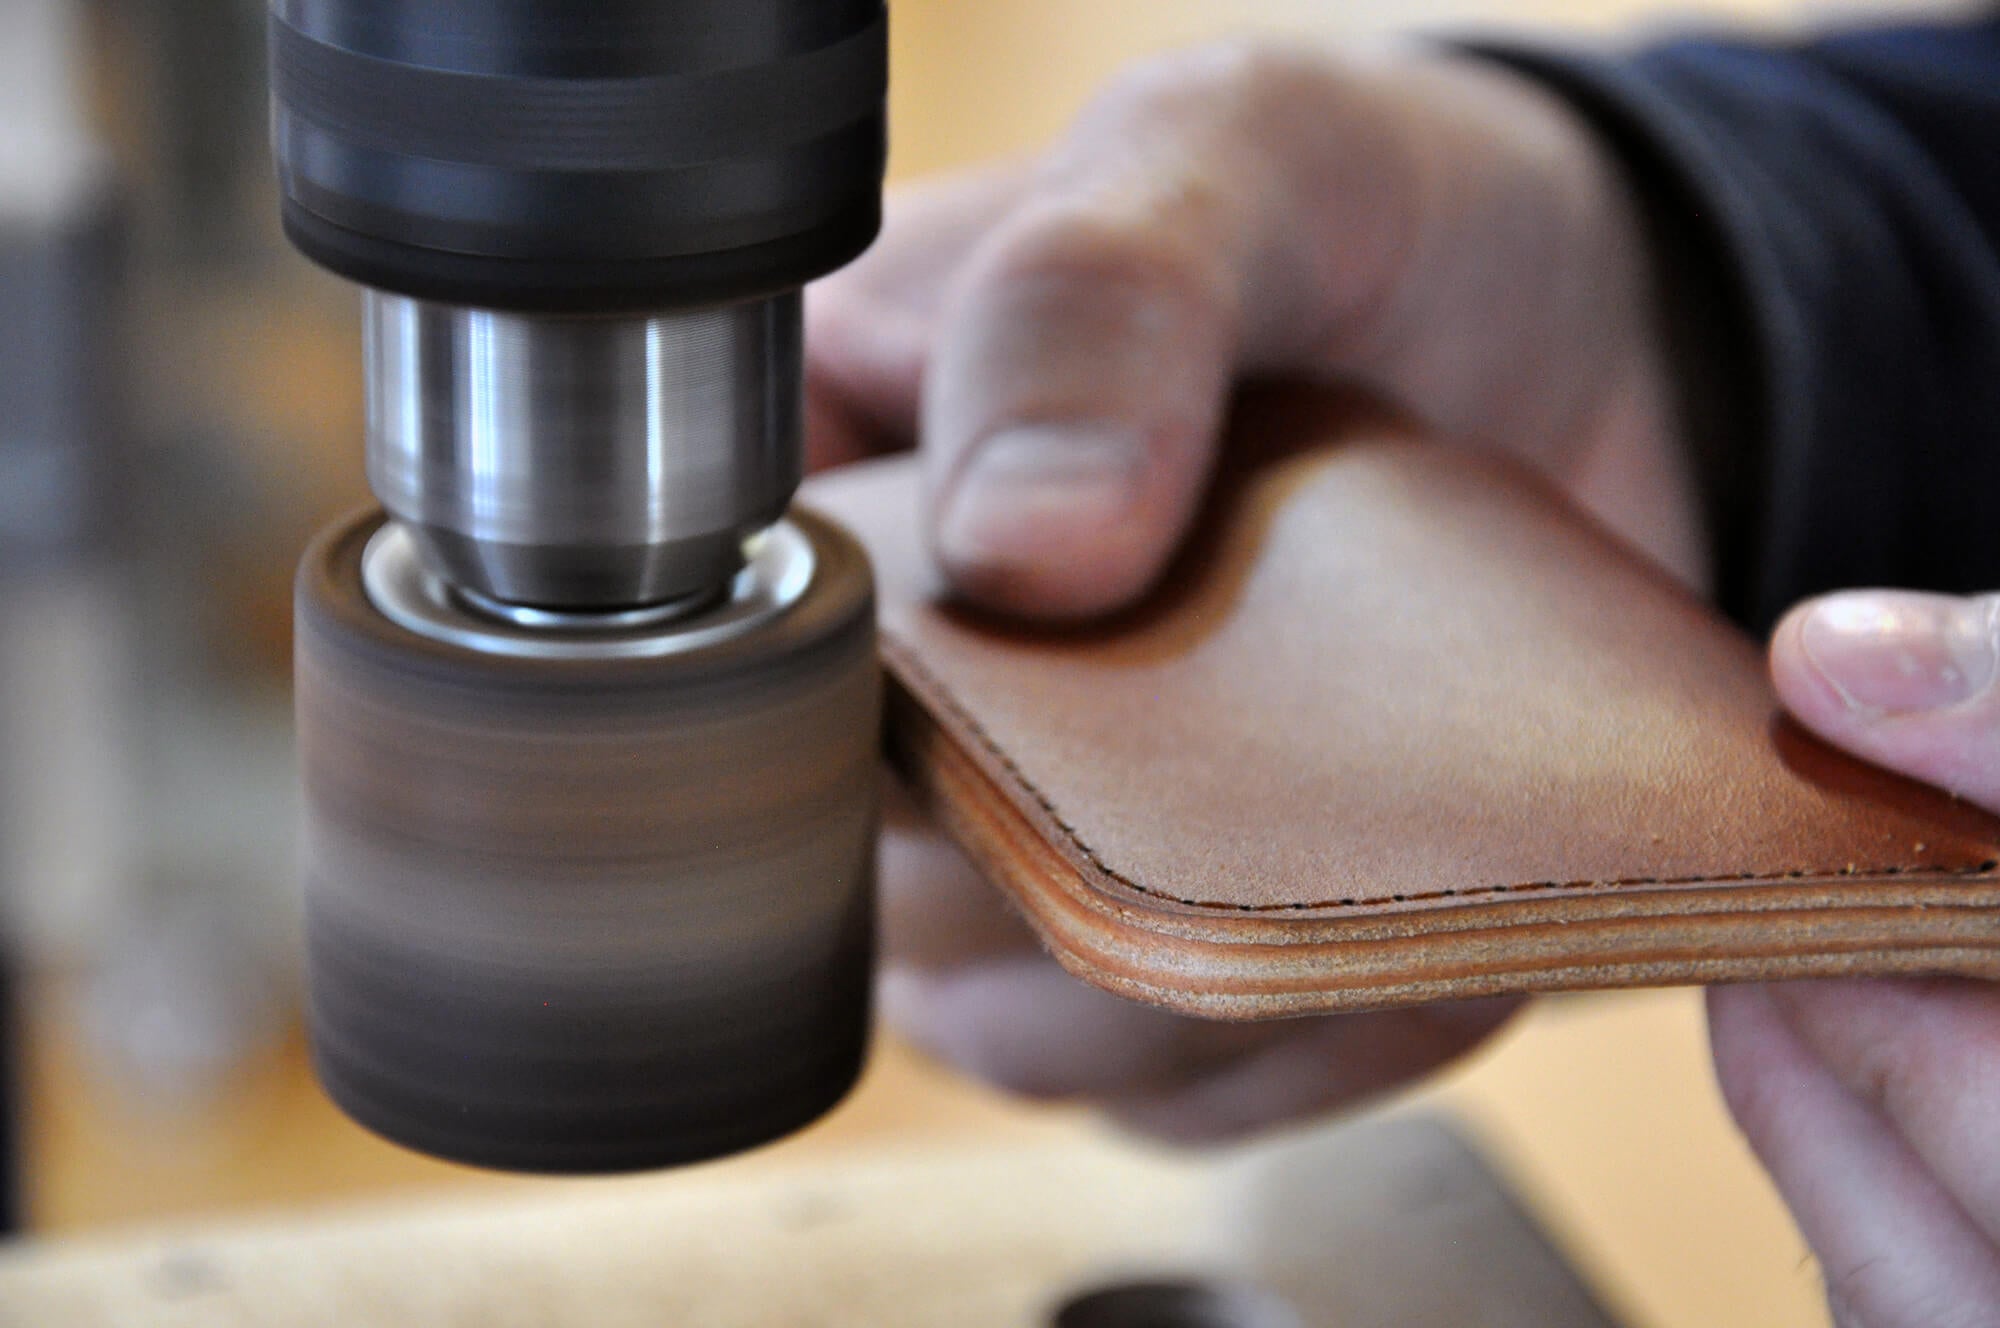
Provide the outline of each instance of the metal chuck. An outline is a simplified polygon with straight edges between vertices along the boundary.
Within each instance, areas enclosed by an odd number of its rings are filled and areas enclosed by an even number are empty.
[[[306,798],[308,988],[314,1057],[327,1090],[350,1115],[390,1139],[457,1161],[526,1171],[611,1173],[717,1157],[780,1137],[830,1109],[858,1077],[868,1036],[879,705],[871,577],[861,549],[840,529],[801,512],[749,541],[743,571],[701,608],[570,615],[476,603],[429,572],[409,530],[370,512],[325,533],[306,554],[297,585],[297,713]]]

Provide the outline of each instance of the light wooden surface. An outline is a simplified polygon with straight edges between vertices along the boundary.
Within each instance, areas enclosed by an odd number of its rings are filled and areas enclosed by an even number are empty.
[[[1493,1046],[1428,1089],[1423,1097],[1462,1116],[1624,1323],[1640,1328],[1815,1328],[1824,1324],[1815,1271],[1788,1219],[1726,1119],[1707,1067],[1698,994],[1673,990],[1543,1001]],[[173,1117],[113,1105],[76,1062],[73,1042],[45,1020],[34,1058],[33,1207],[45,1232],[67,1238],[225,1218],[236,1225],[291,1222],[299,1211],[364,1201],[382,1212],[458,1196],[502,1213],[562,1189],[552,1183],[493,1177],[428,1161],[382,1143],[349,1124],[315,1091],[295,1045],[250,1070],[216,1109]],[[827,1169],[957,1151],[1011,1156],[1019,1169],[1050,1165],[1050,1150],[1089,1145],[1101,1128],[1084,1112],[1009,1102],[937,1070],[894,1041],[886,1039],[855,1097],[829,1120],[797,1139],[747,1157],[665,1178],[661,1185],[701,1187],[733,1176],[810,1179]]]
[[[321,1092],[311,1074],[301,1031],[294,1028],[281,1045],[245,1064],[206,1101],[153,1102],[98,1074],[84,1056],[69,984],[46,984],[34,994],[28,1051],[27,1199],[35,1231],[56,1237],[111,1227],[168,1223],[210,1216],[256,1214],[382,1194],[534,1192],[542,1184],[439,1162],[386,1143],[349,1122]],[[890,1039],[881,1040],[862,1085],[838,1111],[803,1136],[724,1165],[731,1168],[809,1169],[825,1157],[893,1141],[943,1143],[972,1140],[996,1147],[1040,1142],[1078,1129],[1081,1113],[1026,1108],[968,1087]]]
[[[829,1163],[807,1174],[709,1169],[695,1176],[554,1187],[531,1199],[109,1240],[0,1256],[0,1325],[59,1323],[74,1328],[422,1326],[474,1322],[485,1328],[809,1324],[830,1328],[954,1325],[1040,1328],[1077,1292],[1198,1280],[1295,1311],[1300,1328],[1615,1328],[1609,1318],[1478,1157],[1433,1117],[1370,1121],[1240,1153],[1200,1159],[1159,1154],[1101,1135],[1004,1150],[978,1144]],[[1274,1307],[1270,1317],[1231,1317],[1214,1328],[1279,1328],[1292,1320]],[[1101,1303],[1093,1328],[1145,1328],[1162,1320],[1119,1317]]]

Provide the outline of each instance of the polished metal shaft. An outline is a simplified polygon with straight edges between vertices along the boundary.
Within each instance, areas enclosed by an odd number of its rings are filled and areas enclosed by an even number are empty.
[[[802,298],[797,292],[732,306],[643,317],[534,316],[452,306],[370,291],[365,301],[369,481],[387,511],[409,529],[427,563],[447,582],[502,605],[592,611],[699,599],[725,586],[742,564],[745,538],[779,520],[802,476]]]

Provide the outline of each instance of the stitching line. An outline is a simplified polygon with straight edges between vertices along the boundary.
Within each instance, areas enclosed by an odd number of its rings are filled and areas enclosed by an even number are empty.
[[[1635,877],[1605,880],[1548,881],[1490,885],[1300,903],[1255,905],[1182,898],[1142,884],[1110,865],[1082,836],[942,680],[905,645],[885,630],[883,644],[898,668],[909,671],[941,703],[1048,817],[1078,854],[1102,875],[1141,895],[1199,909],[1251,913],[1369,907],[1387,904],[1502,896],[1533,891],[1575,891],[1643,886],[1675,886],[1756,882],[1766,883],[1824,877],[1893,876],[1921,873],[1940,880],[1971,880],[2000,871],[2000,859],[1990,859],[1969,867],[1942,869],[1904,863],[1864,867],[1852,863],[1840,868],[1809,868],[1678,877]]]

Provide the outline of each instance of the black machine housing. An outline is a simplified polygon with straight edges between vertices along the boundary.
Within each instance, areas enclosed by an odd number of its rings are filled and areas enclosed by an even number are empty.
[[[884,0],[272,0],[270,33],[274,140],[287,234],[309,258],[352,281],[415,298],[524,312],[589,313],[666,309],[750,299],[801,286],[857,257],[879,230],[886,155],[887,15]]]

